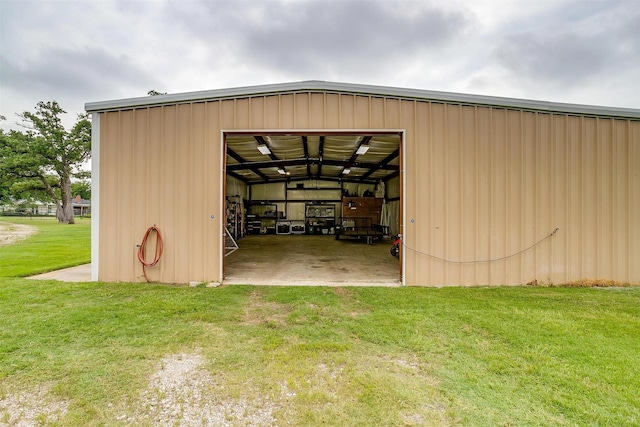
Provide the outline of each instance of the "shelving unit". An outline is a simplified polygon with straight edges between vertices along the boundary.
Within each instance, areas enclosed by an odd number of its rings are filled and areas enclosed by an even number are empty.
[[[278,216],[277,205],[268,203],[262,203],[256,204],[250,206],[249,212],[246,216],[246,226],[247,234],[276,234],[276,220]]]
[[[245,236],[244,207],[242,201],[239,197],[228,197],[226,205],[226,222],[227,220],[226,228],[235,241]]]
[[[321,204],[305,204],[305,221],[307,234],[332,234],[335,229],[335,205]]]

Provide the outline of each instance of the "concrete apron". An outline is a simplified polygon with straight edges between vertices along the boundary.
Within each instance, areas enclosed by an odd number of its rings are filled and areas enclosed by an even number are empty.
[[[239,249],[225,259],[225,274],[224,285],[244,284],[249,285],[288,286],[378,286],[395,287],[400,286],[398,260],[390,255],[391,242],[386,240],[369,245],[359,240],[335,240],[335,236],[279,235],[252,235],[238,240]],[[91,282],[91,263],[28,277],[37,280],[56,280],[68,282]]]
[[[67,268],[33,276],[27,277],[27,279],[44,280],[57,280],[67,282],[87,282],[91,281],[91,264],[85,264],[79,266]]]
[[[400,286],[400,273],[398,260],[390,255],[391,241],[385,240],[369,245],[362,240],[345,239],[337,241],[333,235],[250,235],[238,240],[239,249],[225,258],[225,278],[222,284],[280,285],[295,286]]]

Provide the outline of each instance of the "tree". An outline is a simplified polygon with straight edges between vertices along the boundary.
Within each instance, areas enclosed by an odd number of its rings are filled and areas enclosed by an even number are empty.
[[[0,179],[5,180],[20,181],[37,180],[56,205],[56,216],[61,223],[74,224],[74,218],[72,202],[71,179],[75,176],[83,176],[87,173],[80,170],[81,165],[90,158],[91,142],[91,125],[86,115],[79,115],[76,124],[68,131],[63,127],[60,116],[66,112],[53,100],[52,102],[39,102],[34,113],[26,112],[20,115],[28,132],[11,131],[7,134],[0,131]],[[58,189],[51,185],[48,177],[52,173],[57,179]]]
[[[91,185],[90,181],[84,180],[71,183],[72,193],[73,196],[77,196],[79,195],[82,199],[89,200],[91,199]]]

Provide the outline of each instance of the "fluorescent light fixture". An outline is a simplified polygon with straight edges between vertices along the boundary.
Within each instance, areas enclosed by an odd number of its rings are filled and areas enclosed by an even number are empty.
[[[272,153],[271,152],[267,145],[263,145],[265,144],[261,145],[258,145],[257,148],[263,155],[267,155]]]
[[[290,172],[285,171],[283,168],[278,168],[277,171],[279,174],[284,175],[290,175]]]
[[[360,145],[356,151],[357,156],[358,155],[362,155],[366,153],[369,149],[370,147],[367,145]]]
[[[351,170],[350,168],[344,168],[342,172],[343,175],[347,175],[350,174]]]

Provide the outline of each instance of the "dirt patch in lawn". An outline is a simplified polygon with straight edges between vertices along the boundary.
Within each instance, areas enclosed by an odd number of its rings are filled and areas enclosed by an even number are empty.
[[[40,386],[34,390],[18,392],[3,392],[0,396],[0,426],[23,426],[48,425],[55,422],[66,414],[69,406],[67,402],[52,397],[49,392],[50,386]]]
[[[204,359],[199,354],[182,354],[165,356],[157,370],[151,377],[147,387],[141,395],[132,414],[121,414],[117,420],[129,425],[192,426],[233,426],[237,425],[254,426],[270,426],[275,424],[274,412],[280,407],[266,398],[231,398],[223,385],[218,383],[212,374],[203,367]]]
[[[8,245],[25,239],[38,231],[36,227],[28,225],[0,222],[0,247]]]
[[[256,290],[249,295],[249,301],[245,306],[242,318],[243,325],[276,325],[281,326],[287,324],[287,318],[291,312],[291,308],[287,305],[263,300],[262,291]]]

